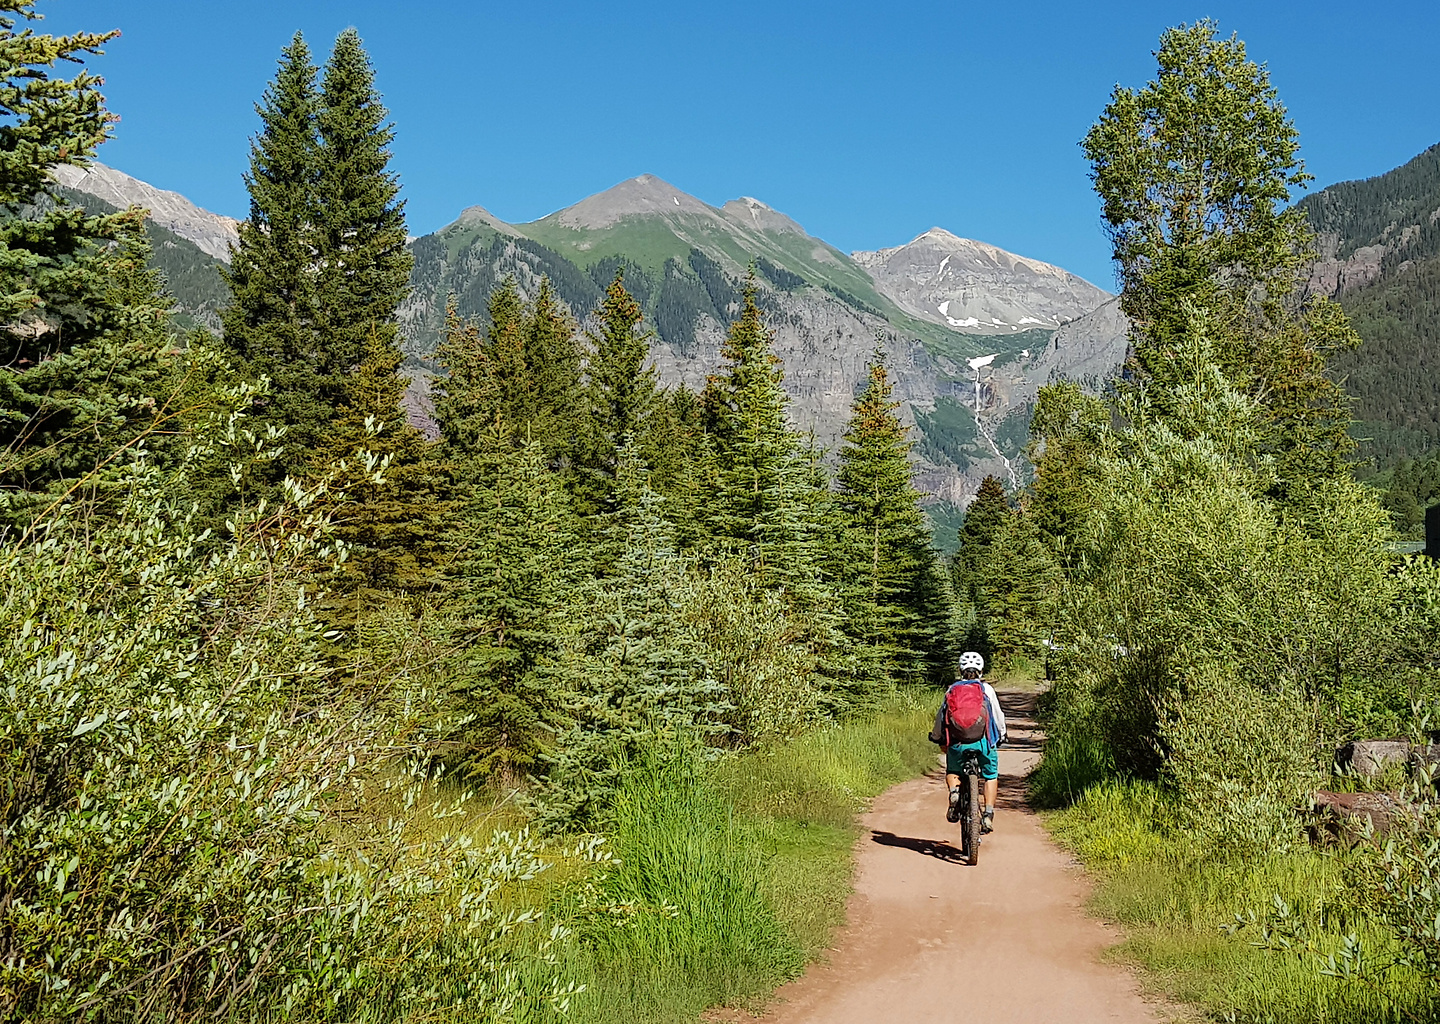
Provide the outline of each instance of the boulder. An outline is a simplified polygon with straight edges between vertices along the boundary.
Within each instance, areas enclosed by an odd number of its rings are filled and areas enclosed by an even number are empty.
[[[1408,741],[1396,739],[1358,740],[1347,743],[1338,749],[1335,756],[1335,763],[1340,768],[1361,776],[1371,777],[1381,774],[1392,764],[1409,764],[1411,760],[1411,745]]]
[[[1316,792],[1312,808],[1317,820],[1308,830],[1313,840],[1322,843],[1355,840],[1363,834],[1364,824],[1368,824],[1373,835],[1384,835],[1402,806],[1396,793],[1339,793],[1321,790]]]

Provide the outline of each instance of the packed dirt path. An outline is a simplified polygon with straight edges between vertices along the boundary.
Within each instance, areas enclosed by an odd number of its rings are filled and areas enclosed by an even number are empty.
[[[1140,997],[1135,981],[1124,968],[1100,962],[1100,954],[1117,939],[1083,910],[1086,882],[1068,855],[1054,845],[1024,801],[1023,777],[1038,756],[1040,738],[1031,715],[1032,695],[1000,693],[1009,723],[1010,743],[1000,751],[1000,785],[995,832],[984,839],[976,867],[960,864],[958,826],[945,822],[946,789],[939,769],[880,795],[862,821],[866,831],[858,849],[855,885],[846,926],[838,933],[827,963],[814,965],[805,976],[781,988],[764,1019],[768,1024],[942,1024],[976,1021],[985,1024],[1081,1024],[1104,1022],[1154,1024],[1168,1015]]]

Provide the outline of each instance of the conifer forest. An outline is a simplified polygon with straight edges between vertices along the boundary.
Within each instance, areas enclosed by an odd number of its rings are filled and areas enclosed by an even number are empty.
[[[56,194],[52,169],[94,159],[114,121],[87,63],[115,34],[46,35],[30,0],[0,0],[0,441],[0,1018],[21,1021],[679,1021],[762,997],[820,953],[843,912],[856,815],[867,799],[934,766],[924,733],[961,650],[982,651],[993,677],[1036,687],[1048,742],[1028,789],[1058,838],[1113,887],[1139,862],[1206,895],[1206,942],[1228,944],[1260,988],[1184,995],[1220,1020],[1425,1020],[1440,1008],[1440,871],[1431,715],[1440,686],[1440,570],[1393,544],[1423,513],[1355,479],[1350,403],[1331,365],[1364,344],[1339,304],[1303,294],[1315,240],[1291,192],[1306,180],[1297,133],[1264,69],[1209,21],[1166,31],[1157,54],[1159,83],[1117,90],[1083,141],[1133,327],[1127,371],[1100,391],[1051,382],[1034,407],[1023,487],[987,477],[955,536],[934,536],[885,339],[877,339],[840,445],[827,451],[790,420],[765,297],[787,274],[760,257],[736,290],[721,358],[701,390],[662,385],[650,358],[653,332],[618,260],[594,308],[569,308],[548,280],[507,280],[478,318],[448,308],[427,410],[439,433],[413,425],[396,316],[411,275],[404,198],[389,161],[394,128],[360,35],[347,29],[322,53],[297,33],[256,93],[260,120],[244,179],[251,203],[228,268],[220,330],[179,324],[137,208],[96,215]],[[1385,790],[1398,807],[1386,837],[1317,849],[1304,832],[1316,789]],[[1412,763],[1370,780],[1335,767],[1338,745],[1375,736],[1413,738]],[[1433,466],[1405,463],[1417,493],[1434,498]]]

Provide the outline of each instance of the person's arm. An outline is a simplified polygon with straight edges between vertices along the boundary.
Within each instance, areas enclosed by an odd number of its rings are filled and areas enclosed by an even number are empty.
[[[994,689],[989,682],[985,682],[984,687],[987,701],[989,701],[993,720],[998,726],[998,743],[1004,744],[1008,738],[1008,730],[1004,713]]]
[[[930,741],[942,747],[946,745],[945,740],[945,725],[944,721],[945,705],[943,699],[940,707],[937,711],[934,725],[929,736]]]

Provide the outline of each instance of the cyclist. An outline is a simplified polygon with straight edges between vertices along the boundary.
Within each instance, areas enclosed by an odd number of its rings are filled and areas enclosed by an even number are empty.
[[[976,741],[949,743],[946,703],[942,701],[930,739],[946,748],[946,783],[950,793],[947,820],[954,822],[959,820],[961,792],[961,770],[964,752],[974,749],[979,755],[981,775],[984,780],[982,831],[986,833],[993,831],[995,805],[998,794],[998,748],[1007,738],[1006,721],[993,687],[982,679],[984,659],[978,652],[962,653],[959,663],[960,677],[954,685],[980,685],[983,689],[988,724],[985,735]]]

